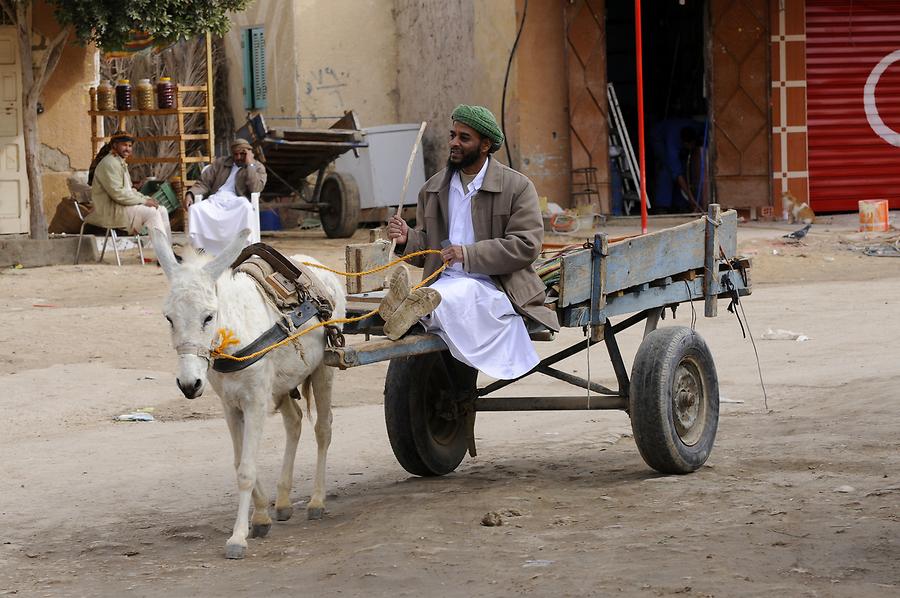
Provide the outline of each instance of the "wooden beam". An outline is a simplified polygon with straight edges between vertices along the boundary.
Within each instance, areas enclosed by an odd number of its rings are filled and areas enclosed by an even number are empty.
[[[714,203],[709,205],[707,218],[705,220],[705,255],[703,287],[704,291],[704,317],[715,317],[717,313],[717,304],[718,298],[717,293],[720,251],[719,246],[720,238],[721,212],[720,205]]]
[[[350,141],[292,141],[267,137],[263,142],[273,150],[279,148],[279,146],[285,146],[309,149],[330,149],[343,150],[362,147],[368,145],[362,142]]]
[[[130,157],[127,162],[131,164],[173,163],[177,163],[182,165],[189,163],[206,163],[211,161],[211,158],[207,156],[177,156],[173,157]],[[182,175],[182,180],[186,180],[186,176]]]
[[[389,360],[398,357],[405,357],[444,350],[448,347],[440,337],[430,334],[410,334],[396,341],[392,341],[385,339],[372,340],[349,346],[331,348],[326,351],[324,360],[325,364],[343,369]]]
[[[135,142],[148,141],[178,141],[182,139],[187,140],[204,140],[208,138],[208,135],[204,134],[187,134],[183,135],[169,135],[147,136],[135,136],[134,138]],[[107,141],[112,137],[108,136],[102,136],[92,135],[92,141]]]
[[[206,106],[188,106],[168,109],[140,110],[108,111],[94,110],[89,111],[89,116],[125,117],[132,116],[152,116],[173,115],[181,113],[202,113],[207,112]]]

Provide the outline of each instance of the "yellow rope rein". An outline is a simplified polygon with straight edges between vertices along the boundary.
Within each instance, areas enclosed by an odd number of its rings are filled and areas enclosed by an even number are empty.
[[[216,359],[225,359],[240,362],[256,358],[291,342],[315,329],[329,325],[351,323],[363,320],[378,313],[378,307],[362,315],[350,318],[339,318],[317,323],[278,342],[246,356],[238,357],[223,352],[230,346],[241,343],[229,328],[220,328],[217,333],[221,339],[216,348],[210,352],[210,356]],[[433,250],[429,249],[411,253],[395,260],[385,265],[361,272],[346,272],[330,268],[324,265],[308,262],[301,262],[306,266],[325,270],[344,277],[354,276],[359,277],[385,270],[397,264],[417,256],[428,254],[441,254],[440,250]],[[448,262],[444,262],[436,271],[412,288],[417,289],[429,282],[437,276],[448,266]]]

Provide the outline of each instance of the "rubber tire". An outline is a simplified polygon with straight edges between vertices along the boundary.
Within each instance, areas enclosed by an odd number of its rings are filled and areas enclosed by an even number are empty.
[[[323,230],[329,238],[344,238],[351,237],[358,227],[360,214],[360,198],[358,186],[355,180],[351,175],[344,173],[330,173],[325,178],[322,184],[320,202],[328,203],[328,207],[321,208],[319,215]]]
[[[390,361],[386,377],[384,398],[385,418],[388,436],[394,453],[400,465],[409,473],[419,476],[438,476],[450,473],[456,469],[464,457],[468,447],[466,423],[463,417],[454,420],[438,419],[432,412],[440,399],[439,394],[441,390],[474,390],[477,371],[453,359],[447,351],[394,359]],[[436,423],[444,428],[441,434],[435,434]]]
[[[704,340],[688,327],[667,327],[655,330],[645,337],[639,348],[633,365],[630,386],[629,409],[635,442],[645,462],[659,472],[669,474],[683,474],[695,471],[705,463],[713,447],[718,422],[719,406],[718,379],[712,356]],[[676,370],[683,364],[694,371],[702,389],[695,426],[700,423],[703,427],[696,431],[698,437],[688,444],[680,436],[676,427],[673,398]]]

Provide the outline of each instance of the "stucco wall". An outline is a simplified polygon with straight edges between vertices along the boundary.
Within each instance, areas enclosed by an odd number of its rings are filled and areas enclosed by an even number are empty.
[[[397,49],[393,17],[393,0],[335,0],[328,2],[309,0],[259,0],[245,11],[232,16],[233,27],[226,39],[233,112],[237,123],[244,123],[242,80],[243,60],[240,45],[240,31],[249,26],[264,25],[266,40],[268,106],[262,113],[270,118],[269,126],[296,126],[297,122],[275,118],[302,116],[302,126],[321,126],[340,117],[345,110],[354,110],[363,126],[397,123],[396,59]],[[326,122],[315,122],[320,117]]]
[[[37,117],[42,150],[44,209],[49,222],[59,202],[68,195],[66,180],[74,170],[86,170],[91,162],[90,123],[87,113],[89,106],[88,89],[97,82],[97,49],[78,46],[70,39],[57,66],[48,82],[40,99],[45,111]],[[48,40],[58,33],[59,27],[53,16],[52,9],[40,2],[35,5],[33,20],[35,53],[40,53]]]
[[[351,109],[356,113],[363,127],[398,123],[396,79],[397,69],[397,47],[393,14],[393,0],[333,0],[326,2],[311,0],[296,0],[297,47],[300,85],[300,109],[303,116],[316,115],[332,119]]]
[[[498,158],[533,178],[540,194],[566,205],[568,198],[569,174],[568,122],[566,109],[567,93],[565,74],[562,8],[557,3],[531,3],[527,22],[514,57],[507,86],[505,120],[502,105],[503,87],[509,55],[515,39],[522,1],[506,0],[472,3],[463,1],[440,3],[412,0],[397,0],[397,27],[399,43],[398,84],[400,95],[400,118],[407,121],[428,120],[429,126],[425,138],[426,175],[432,174],[443,166],[447,153],[446,144],[450,112],[459,103],[480,104],[488,107],[503,124],[511,155],[503,148],[497,154]]]
[[[396,21],[398,45],[398,65],[399,115],[401,120],[413,122],[425,120],[428,124],[423,142],[426,177],[433,174],[443,166],[447,156],[446,143],[452,110],[458,103],[481,103],[474,90],[478,74],[475,65],[475,24],[476,4],[464,1],[432,2],[420,0],[396,0]]]
[[[503,120],[502,100],[504,80],[510,52],[515,38],[517,18],[515,2],[511,0],[474,3],[474,43],[473,70],[475,74],[471,88],[471,99],[460,98],[460,102],[484,105],[494,112],[498,122],[505,121],[505,133],[514,162],[518,167],[519,136],[515,117],[516,107],[520,96],[517,83],[518,69],[518,61],[514,59],[511,67],[506,96],[506,116]],[[500,160],[509,163],[505,148],[500,150],[497,155]]]

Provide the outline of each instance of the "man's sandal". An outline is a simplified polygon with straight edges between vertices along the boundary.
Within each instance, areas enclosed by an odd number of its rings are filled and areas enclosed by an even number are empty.
[[[398,340],[422,317],[434,311],[441,301],[441,296],[437,290],[426,287],[421,287],[410,292],[401,304],[392,315],[388,317],[383,328],[385,336],[391,340]]]
[[[382,300],[378,308],[379,315],[386,321],[398,308],[410,293],[410,289],[409,274],[407,269],[403,264],[392,273],[389,282],[389,288],[388,292]]]

